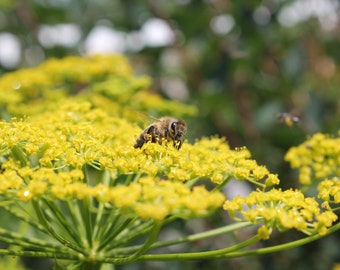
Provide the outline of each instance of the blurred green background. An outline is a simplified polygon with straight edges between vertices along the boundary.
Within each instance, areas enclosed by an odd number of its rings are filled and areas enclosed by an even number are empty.
[[[320,132],[336,134],[340,123],[340,81],[339,72],[340,52],[339,48],[340,30],[339,14],[340,2],[336,0],[265,0],[261,1],[237,0],[232,1],[220,0],[153,0],[148,1],[126,0],[115,1],[111,0],[0,0],[0,75],[24,67],[36,66],[47,58],[100,53],[122,53],[128,57],[137,75],[149,75],[153,81],[152,91],[157,92],[166,98],[196,105],[200,111],[195,118],[187,119],[189,129],[188,140],[192,142],[197,138],[216,134],[226,137],[232,147],[247,146],[260,164],[264,164],[274,173],[279,173],[283,188],[297,187],[297,177],[282,159],[288,148],[304,141],[308,135]],[[203,262],[136,264],[118,267],[118,269],[166,269],[237,269],[247,269],[251,263],[253,269],[331,269],[340,258],[336,251],[339,247],[336,243],[340,237],[333,235],[313,244],[297,249],[257,258]],[[278,122],[277,115],[283,112],[299,117],[300,123],[290,126]],[[299,236],[293,233],[270,240],[274,242],[288,241]],[[216,227],[221,221],[221,216],[212,221]]]

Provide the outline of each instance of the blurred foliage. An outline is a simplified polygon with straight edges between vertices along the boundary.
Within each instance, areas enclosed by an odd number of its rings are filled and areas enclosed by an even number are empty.
[[[232,147],[247,145],[257,161],[267,165],[270,170],[279,174],[284,186],[294,186],[297,181],[282,159],[288,148],[302,142],[307,136],[317,132],[336,133],[340,123],[340,83],[338,73],[340,61],[339,48],[339,17],[333,18],[339,11],[339,1],[324,1],[333,6],[333,13],[324,15],[318,5],[323,1],[278,1],[274,0],[254,1],[240,0],[236,1],[214,0],[209,1],[189,0],[166,1],[162,0],[79,1],[59,0],[55,1],[43,0],[8,0],[0,2],[0,33],[12,33],[19,41],[21,48],[20,63],[14,67],[0,66],[0,74],[16,68],[34,66],[47,58],[85,53],[85,43],[92,29],[101,24],[122,33],[136,33],[151,18],[162,19],[174,33],[174,42],[164,46],[143,46],[123,49],[124,53],[129,56],[136,74],[150,74],[154,80],[153,89],[166,97],[178,99],[199,108],[198,116],[187,120],[190,127],[188,137],[192,141],[204,135],[219,134],[226,137]],[[42,27],[68,23],[76,25],[82,34],[75,44],[47,46],[39,38]],[[299,260],[306,252],[302,250],[299,256],[288,255],[266,261],[263,269],[284,269],[296,263],[303,269],[324,269],[315,264],[311,267],[310,254],[304,266]],[[291,113],[301,119],[300,124],[289,126],[277,122],[276,115],[281,112]],[[284,15],[300,4],[306,7],[295,11],[300,20],[285,19]],[[329,264],[335,255],[327,248],[317,255]],[[99,92],[107,91],[104,84]],[[326,241],[322,243],[332,243],[333,239]],[[314,13],[307,13],[309,7]],[[313,244],[313,248],[317,248],[318,244]],[[109,95],[115,95],[113,90]],[[282,268],[278,266],[283,261]],[[120,84],[130,82],[116,82]]]

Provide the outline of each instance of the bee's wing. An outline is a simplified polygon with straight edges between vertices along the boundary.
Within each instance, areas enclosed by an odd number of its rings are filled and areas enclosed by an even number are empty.
[[[140,111],[134,111],[145,116],[146,117],[147,117],[156,121],[159,121],[159,118],[157,118],[147,113]]]
[[[145,125],[146,119],[156,121],[157,121],[161,120],[145,112],[129,108],[126,108],[124,113],[124,117],[134,122],[138,122],[136,123]]]

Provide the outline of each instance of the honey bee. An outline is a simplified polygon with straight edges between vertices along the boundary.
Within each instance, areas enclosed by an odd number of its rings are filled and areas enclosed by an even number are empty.
[[[283,123],[290,127],[290,126],[295,125],[300,123],[300,118],[289,113],[285,112],[282,112],[277,115],[277,120],[281,123]]]
[[[140,148],[146,143],[150,141],[153,143],[157,143],[162,144],[162,141],[165,140],[169,142],[172,141],[175,148],[180,149],[183,143],[185,135],[187,131],[187,126],[183,120],[179,120],[175,118],[166,116],[168,117],[163,117],[159,119],[155,122],[149,125],[140,135],[137,139],[134,145],[135,148]]]

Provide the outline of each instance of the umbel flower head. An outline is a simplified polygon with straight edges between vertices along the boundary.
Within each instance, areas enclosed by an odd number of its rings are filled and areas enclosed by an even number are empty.
[[[309,235],[314,233],[325,234],[327,230],[338,218],[330,206],[330,203],[340,203],[339,166],[339,156],[340,152],[339,143],[339,138],[319,133],[320,134],[316,134],[299,146],[293,147],[287,152],[285,159],[290,162],[291,166],[299,170],[299,179],[300,183],[307,186],[319,181],[318,190],[318,197],[323,200],[322,207],[326,210],[321,210],[318,201],[312,197],[307,197],[299,190],[288,190],[274,189],[265,192],[258,190],[251,193],[243,199],[239,196],[225,202],[223,207],[237,220],[246,220],[254,223],[259,222],[265,222],[258,230],[259,236],[264,239],[268,238],[273,228],[280,230],[284,230],[294,228]]]
[[[140,149],[132,147],[142,130],[135,110],[146,112],[155,111],[162,115],[172,115],[180,118],[194,115],[197,111],[195,107],[166,100],[147,91],[150,81],[147,77],[134,77],[125,58],[118,56],[95,56],[90,58],[70,57],[59,60],[52,59],[37,67],[7,74],[0,79],[0,112],[4,119],[0,123],[0,207],[12,215],[14,223],[23,222],[32,229],[28,235],[20,235],[14,228],[0,227],[0,240],[12,245],[13,241],[26,251],[9,251],[8,254],[66,259],[86,263],[128,263],[136,260],[151,248],[162,226],[175,219],[189,219],[208,216],[218,209],[225,209],[238,221],[246,221],[254,224],[263,223],[258,232],[258,238],[267,239],[273,229],[284,230],[294,228],[309,234],[317,233],[324,234],[337,217],[331,210],[321,211],[314,198],[306,198],[300,191],[270,189],[279,183],[278,176],[269,172],[265,166],[258,165],[245,147],[230,149],[226,139],[217,137],[197,139],[194,143],[185,142],[179,150],[171,144],[146,143]],[[260,188],[244,198],[236,197],[229,201],[221,191],[231,178],[241,181],[246,181]],[[139,240],[142,245],[131,245]]]
[[[340,138],[331,136],[326,134],[317,133],[302,144],[296,147],[292,147],[286,154],[285,159],[290,163],[292,168],[297,168],[299,171],[299,180],[301,184],[308,185],[313,183],[313,182],[322,180],[326,178],[340,177],[340,162],[339,158],[340,152]]]
[[[324,235],[327,231],[327,227],[331,226],[333,222],[337,220],[337,216],[331,211],[321,212],[318,203],[314,198],[306,197],[299,190],[289,190],[283,191],[279,189],[273,189],[266,192],[258,191],[254,191],[244,198],[237,196],[233,200],[225,202],[223,207],[235,218],[250,221],[253,223],[264,222],[263,226],[259,228],[258,235],[263,239],[268,239],[273,228],[277,228],[281,231],[294,228],[307,234],[312,234],[316,232]],[[237,211],[241,214],[242,218],[236,216]]]
[[[331,210],[330,204],[338,204],[340,201],[340,184],[339,180],[340,174],[340,140],[339,136],[333,136],[325,134],[317,133],[300,145],[292,148],[286,154],[285,159],[290,162],[291,166],[299,171],[299,182],[307,186],[311,186],[316,183],[318,184],[317,191],[318,189],[318,197],[323,200],[322,206],[327,210]]]
[[[187,142],[180,151],[170,145],[147,144],[141,149],[133,148],[133,141],[140,132],[139,128],[122,118],[110,116],[99,108],[93,109],[88,102],[66,101],[57,106],[58,109],[24,119],[0,123],[0,151],[4,158],[2,165],[3,175],[7,185],[2,185],[2,195],[8,199],[15,197],[23,201],[42,198],[64,200],[94,198],[100,202],[105,203],[106,207],[120,209],[126,214],[139,216],[143,218],[162,219],[170,215],[174,215],[185,218],[204,215],[221,206],[225,196],[219,191],[208,191],[202,186],[192,186],[188,182],[201,178],[208,178],[217,185],[231,177],[243,180],[260,181],[266,178],[267,183],[273,176],[262,166],[258,166],[255,161],[249,159],[249,152],[245,149],[231,150],[223,138],[204,138],[192,145]],[[99,172],[108,174],[108,182],[104,183],[100,178],[89,176],[84,169],[90,166]]]

